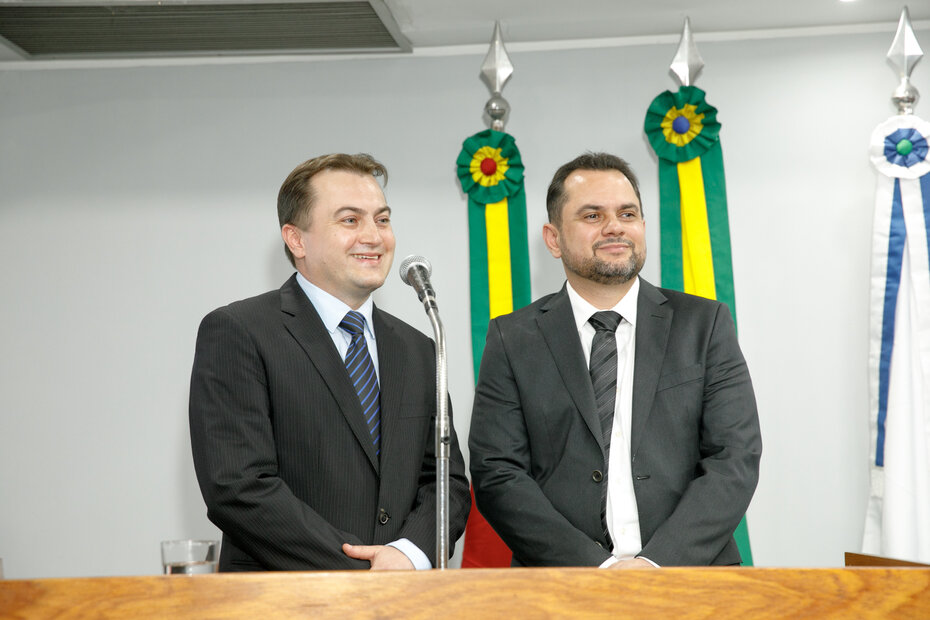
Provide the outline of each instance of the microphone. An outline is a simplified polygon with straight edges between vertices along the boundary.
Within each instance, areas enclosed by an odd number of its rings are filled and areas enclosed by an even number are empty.
[[[416,291],[419,299],[428,308],[437,308],[435,297],[435,293],[430,283],[431,265],[425,257],[416,255],[411,255],[404,259],[400,266],[399,274],[403,282],[413,287]]]
[[[435,446],[437,502],[436,507],[436,556],[439,569],[446,569],[450,551],[449,520],[449,469],[451,438],[451,422],[449,414],[447,356],[444,328],[440,319],[434,292],[430,283],[431,265],[425,257],[412,255],[404,259],[400,266],[399,273],[402,281],[415,289],[430,320],[434,332],[436,347],[436,399]],[[431,379],[428,375],[422,378],[426,380]]]

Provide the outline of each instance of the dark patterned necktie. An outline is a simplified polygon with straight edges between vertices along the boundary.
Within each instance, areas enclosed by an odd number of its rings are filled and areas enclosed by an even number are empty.
[[[345,365],[351,381],[358,395],[371,440],[376,450],[376,455],[380,455],[380,402],[378,381],[373,362],[369,353],[364,333],[365,319],[361,313],[354,311],[350,311],[338,326],[351,336],[351,341],[345,359]]]
[[[589,370],[595,396],[596,408],[600,421],[604,447],[604,471],[602,480],[601,517],[605,538],[612,549],[612,543],[607,526],[606,513],[606,501],[608,484],[609,452],[617,390],[617,349],[615,332],[622,318],[619,314],[613,311],[601,311],[591,316],[589,321],[596,330],[592,343]]]

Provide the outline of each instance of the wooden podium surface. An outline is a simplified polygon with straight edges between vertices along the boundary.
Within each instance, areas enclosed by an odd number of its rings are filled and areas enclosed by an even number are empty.
[[[0,581],[0,618],[340,618],[512,618],[648,616],[658,618],[930,618],[930,568],[776,569],[770,568],[667,568],[656,570],[611,571],[586,568],[516,568],[405,572],[349,572],[220,574],[215,575],[17,580]]]

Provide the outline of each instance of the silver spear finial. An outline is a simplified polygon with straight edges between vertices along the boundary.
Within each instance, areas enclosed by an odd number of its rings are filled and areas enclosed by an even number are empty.
[[[501,95],[503,88],[511,76],[514,69],[503,43],[499,21],[496,21],[494,31],[488,52],[481,67],[480,77],[488,87],[492,95],[485,106],[485,111],[491,120],[490,125],[491,129],[498,131],[504,131],[504,125],[511,106]]]
[[[901,115],[913,114],[915,105],[919,99],[919,92],[910,81],[911,73],[923,54],[912,28],[906,5],[902,11],[894,40],[887,54],[888,61],[898,70],[900,81],[891,98]]]
[[[686,16],[679,45],[670,67],[671,72],[675,75],[682,86],[692,86],[697,76],[705,65],[693,39],[689,20]]]

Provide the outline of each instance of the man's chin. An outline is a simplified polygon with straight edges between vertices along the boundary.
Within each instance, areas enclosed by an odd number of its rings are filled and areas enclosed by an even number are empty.
[[[369,294],[382,287],[386,280],[387,274],[368,274],[368,277],[362,277],[356,280],[355,284],[360,291],[365,291]]]
[[[625,284],[635,278],[641,270],[642,265],[627,261],[621,264],[613,264],[602,261],[595,263],[589,263],[578,266],[578,268],[570,268],[576,275],[600,284],[611,285]]]

